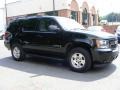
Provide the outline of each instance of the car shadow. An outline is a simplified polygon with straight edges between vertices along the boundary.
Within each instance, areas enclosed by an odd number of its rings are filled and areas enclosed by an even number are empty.
[[[46,59],[35,57],[30,57],[25,60],[26,61],[18,62],[13,60],[12,57],[8,57],[0,59],[0,66],[9,68],[21,71],[23,72],[32,73],[33,75],[29,77],[32,78],[37,77],[42,75],[54,77],[66,79],[71,80],[81,81],[88,82],[99,80],[105,78],[109,76],[113,73],[115,72],[116,68],[117,67],[113,64],[102,66],[96,67],[93,69],[85,73],[79,73],[71,71],[69,69],[64,63],[63,61],[54,60]]]

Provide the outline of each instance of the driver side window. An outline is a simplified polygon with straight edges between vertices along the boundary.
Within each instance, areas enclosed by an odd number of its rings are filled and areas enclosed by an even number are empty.
[[[49,27],[49,26],[53,25],[58,26],[57,22],[51,19],[43,18],[45,19],[41,19],[40,22],[40,32],[50,32]]]

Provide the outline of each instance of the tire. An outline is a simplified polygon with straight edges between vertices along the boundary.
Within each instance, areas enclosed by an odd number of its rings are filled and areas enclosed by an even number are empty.
[[[91,68],[92,64],[91,56],[90,55],[88,51],[84,49],[79,47],[80,48],[76,48],[72,49],[68,55],[68,62],[71,70],[78,72],[81,72],[82,73],[87,71]]]
[[[21,46],[22,45],[16,44],[14,44],[11,49],[12,56],[14,60],[19,61],[23,61],[25,58],[25,54]]]

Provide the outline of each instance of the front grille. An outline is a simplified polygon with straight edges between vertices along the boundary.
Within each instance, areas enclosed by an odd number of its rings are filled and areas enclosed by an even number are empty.
[[[109,42],[110,48],[114,48],[113,49],[117,47],[118,41],[114,39],[115,40],[110,40]]]

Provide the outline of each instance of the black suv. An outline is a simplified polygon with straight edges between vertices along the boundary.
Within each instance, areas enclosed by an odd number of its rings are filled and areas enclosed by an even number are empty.
[[[83,26],[79,24],[75,21],[71,19],[62,17],[52,16],[38,16],[34,17],[30,17],[18,19],[10,23],[5,33],[5,39],[4,43],[7,48],[11,50],[12,56],[16,61],[20,61],[25,59],[26,54],[34,54],[43,56],[48,57],[63,59],[67,61],[71,69],[78,72],[84,72],[91,68],[91,65],[92,67],[94,63],[110,63],[115,59],[117,58],[119,51],[118,53],[118,48],[117,39],[114,35],[103,32],[93,32],[85,30]]]

